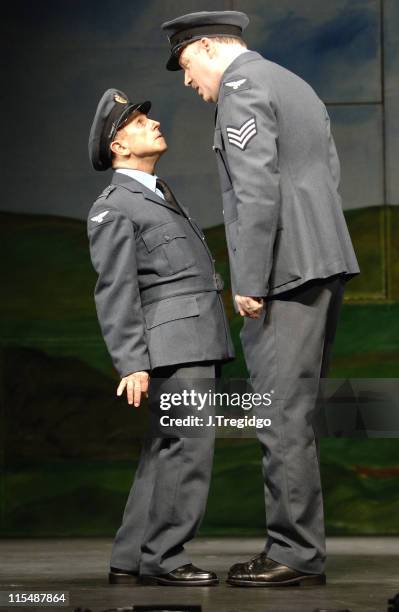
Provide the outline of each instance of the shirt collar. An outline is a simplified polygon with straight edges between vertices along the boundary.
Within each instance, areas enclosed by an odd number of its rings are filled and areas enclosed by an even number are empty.
[[[152,191],[156,193],[156,184],[157,176],[150,174],[146,172],[134,169],[128,168],[117,168],[115,171],[118,173],[126,174],[127,175],[139,182]]]

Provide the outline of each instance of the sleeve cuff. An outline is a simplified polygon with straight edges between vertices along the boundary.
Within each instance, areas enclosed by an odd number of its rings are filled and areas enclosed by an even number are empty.
[[[122,378],[139,371],[144,371],[151,372],[151,367],[149,359],[144,359],[142,360],[129,363],[118,369],[119,373]]]

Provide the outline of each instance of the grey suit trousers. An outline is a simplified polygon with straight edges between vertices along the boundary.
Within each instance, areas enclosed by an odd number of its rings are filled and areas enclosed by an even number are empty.
[[[206,436],[185,438],[149,438],[144,442],[134,481],[126,505],[121,526],[116,534],[111,555],[111,566],[144,574],[161,574],[170,572],[179,567],[190,562],[184,549],[184,544],[195,536],[205,511],[213,460],[214,442],[214,433]],[[156,377],[162,380],[150,385],[149,394],[149,401],[157,401],[160,392],[175,392],[181,379],[186,389],[196,389],[196,381],[215,378],[215,365],[205,362],[192,365],[164,367],[156,369]],[[192,410],[187,407],[187,414]]]
[[[267,532],[265,551],[269,558],[300,571],[312,573],[323,573],[325,561],[325,542],[323,504],[319,465],[318,444],[313,422],[317,405],[317,397],[320,378],[326,376],[346,280],[341,276],[334,276],[327,279],[315,280],[268,300],[261,319],[246,319],[240,335],[254,391],[262,393],[274,390],[272,406],[257,409],[258,414],[271,418],[271,427],[257,431],[263,452],[262,467],[264,480]]]

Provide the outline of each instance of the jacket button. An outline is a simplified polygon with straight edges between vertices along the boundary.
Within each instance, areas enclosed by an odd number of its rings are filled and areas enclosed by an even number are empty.
[[[169,235],[165,235],[164,238],[167,242],[170,240],[170,236]]]

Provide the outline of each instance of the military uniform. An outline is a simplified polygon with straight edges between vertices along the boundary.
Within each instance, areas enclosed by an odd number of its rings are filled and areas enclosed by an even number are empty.
[[[203,232],[185,208],[173,198],[168,199],[122,172],[114,172],[111,183],[95,201],[88,215],[88,233],[92,263],[98,275],[95,291],[96,308],[103,336],[114,364],[121,377],[140,371],[150,371],[149,402],[156,402],[160,393],[185,383],[194,390],[201,379],[215,379],[216,365],[233,357],[233,350],[221,297],[221,282],[215,271],[213,258],[207,246]],[[212,464],[214,439],[209,435],[200,437],[151,438],[145,441],[134,481],[112,551],[111,568],[149,576],[166,575],[183,566],[190,568],[183,544],[195,535],[205,510]],[[92,129],[90,144],[91,159],[102,169],[109,167],[110,159],[101,157],[100,150],[106,150],[98,136],[99,126]],[[110,97],[117,96],[124,101],[124,94],[110,89],[97,110],[97,121],[104,123],[115,103]],[[216,575],[206,575],[206,583],[216,583]],[[101,126],[101,133],[112,134],[113,128]],[[110,573],[114,581],[120,576]]]
[[[328,114],[324,105],[309,85],[293,73],[253,52],[246,52],[235,59],[223,75],[218,102],[214,139],[223,199],[223,206],[234,293],[247,296],[272,296],[297,287],[312,279],[327,278],[336,274],[354,275],[359,270],[346,224],[338,191],[340,166],[331,132]]]
[[[92,206],[88,216],[88,232],[92,262],[99,276],[95,290],[96,307],[103,336],[116,368],[122,377],[133,372],[184,363],[225,360],[232,357],[232,347],[221,296],[221,279],[215,272],[213,257],[207,246],[203,232],[183,207],[179,210],[137,181],[121,173],[115,173],[111,184]]]
[[[253,52],[246,52],[236,58],[224,73],[219,94],[214,140],[223,199],[224,218],[231,270],[233,294],[268,298],[260,320],[246,318],[241,334],[242,345],[254,388],[256,392],[276,391],[271,413],[272,427],[258,433],[264,451],[263,468],[265,482],[268,535],[265,551],[270,559],[304,572],[323,573],[325,558],[324,521],[319,469],[317,436],[312,427],[317,387],[304,386],[303,379],[316,381],[327,375],[329,359],[345,284],[359,269],[346,224],[338,191],[340,167],[325,106],[309,85],[293,73]]]
[[[216,154],[223,200],[223,210],[229,256],[233,295],[266,298],[266,303],[260,319],[245,318],[241,339],[254,390],[259,393],[275,390],[274,401],[267,415],[272,419],[272,426],[257,433],[263,448],[263,467],[268,535],[264,551],[269,559],[300,572],[321,575],[324,569],[325,553],[323,510],[318,458],[318,446],[313,424],[318,383],[321,376],[326,376],[329,358],[345,284],[359,269],[346,224],[339,194],[340,166],[331,132],[327,110],[310,86],[295,74],[251,51],[244,51],[231,62],[222,76],[217,107],[213,148]],[[169,34],[172,51],[167,67],[171,70],[179,70],[178,54],[194,33],[193,39],[207,35],[207,24],[230,24],[228,12],[188,14],[162,26]],[[249,563],[245,571],[237,566],[232,570],[237,584],[250,584],[251,567]],[[235,13],[234,27],[245,27],[249,21],[243,13]],[[221,25],[209,35],[228,34]]]

